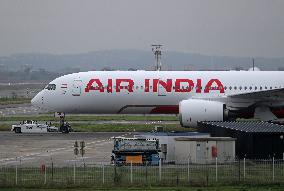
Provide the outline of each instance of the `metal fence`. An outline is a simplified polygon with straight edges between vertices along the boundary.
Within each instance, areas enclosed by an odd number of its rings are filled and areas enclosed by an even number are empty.
[[[69,186],[105,186],[120,185],[125,186],[129,185],[140,186],[150,185],[169,186],[185,186],[189,185],[194,186],[199,186],[230,184],[246,183],[251,184],[284,183],[284,160],[276,160],[273,158],[268,160],[250,160],[246,159],[236,160],[232,162],[220,164],[217,159],[206,164],[199,164],[187,162],[181,165],[163,164],[161,163],[156,166],[150,166],[146,165],[140,166],[130,164],[123,166],[117,166],[103,163],[99,164],[88,164],[75,161],[65,166],[56,166],[52,163],[47,164],[36,167],[26,166],[22,164],[17,164],[13,166],[0,166],[0,186],[44,186],[52,185]]]

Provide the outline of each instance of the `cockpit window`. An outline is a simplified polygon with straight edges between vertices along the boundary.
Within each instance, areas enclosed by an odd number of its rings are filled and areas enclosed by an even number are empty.
[[[45,89],[50,90],[55,90],[56,89],[56,85],[54,84],[48,84],[45,88]]]

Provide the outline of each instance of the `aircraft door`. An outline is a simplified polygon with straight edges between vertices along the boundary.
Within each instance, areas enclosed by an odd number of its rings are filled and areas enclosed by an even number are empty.
[[[196,161],[199,163],[205,163],[206,159],[206,142],[204,141],[197,141],[196,144]]]
[[[80,96],[82,92],[82,80],[74,80],[73,82],[72,91],[72,95],[75,96]]]

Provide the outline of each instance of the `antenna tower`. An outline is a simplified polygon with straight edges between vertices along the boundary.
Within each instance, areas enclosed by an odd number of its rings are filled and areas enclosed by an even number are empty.
[[[160,71],[162,66],[161,59],[162,54],[162,50],[160,49],[162,49],[162,45],[158,44],[154,44],[150,46],[152,46],[152,51],[154,54],[156,62],[155,70]]]

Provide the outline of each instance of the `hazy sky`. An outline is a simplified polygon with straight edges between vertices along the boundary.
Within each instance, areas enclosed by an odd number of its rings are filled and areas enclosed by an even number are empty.
[[[160,43],[165,45],[165,50],[172,50],[212,55],[241,56],[284,57],[284,0],[161,0],[61,0],[0,0],[0,56],[8,55],[16,53],[25,53],[29,52],[62,54],[69,53],[79,53],[107,49],[135,49],[150,50],[151,43]]]

